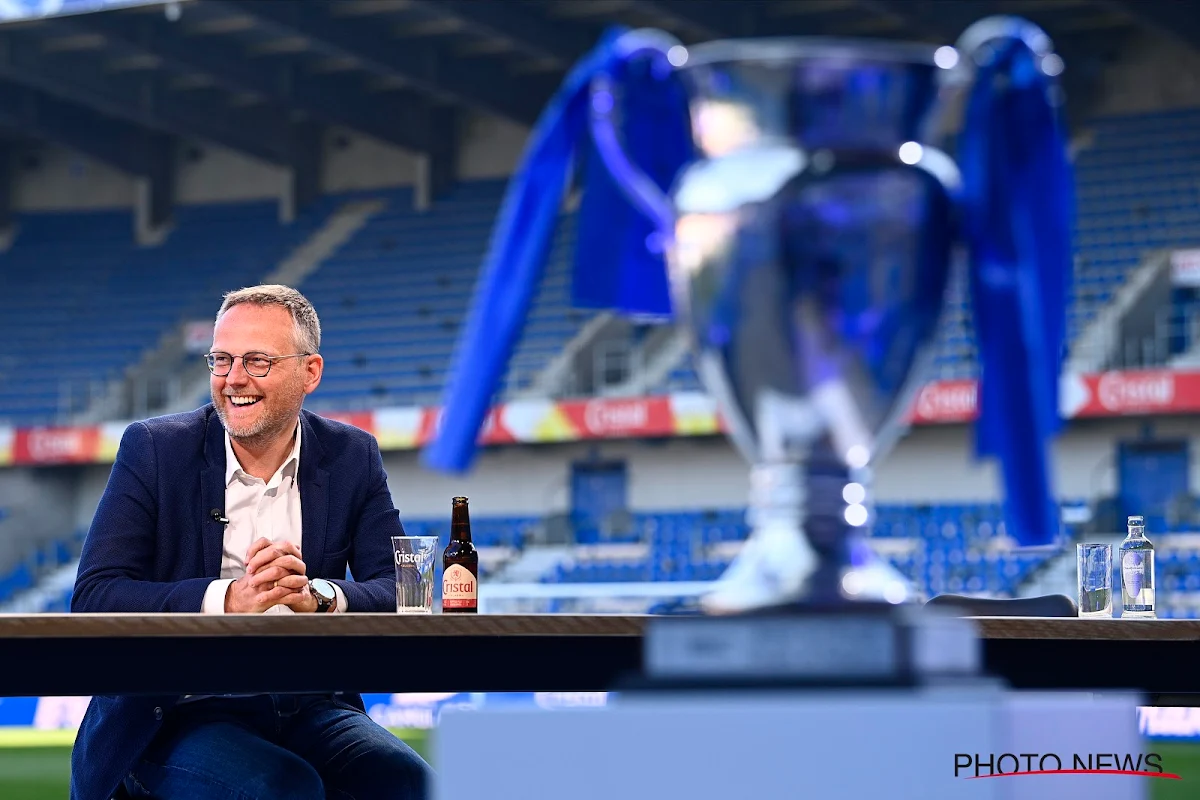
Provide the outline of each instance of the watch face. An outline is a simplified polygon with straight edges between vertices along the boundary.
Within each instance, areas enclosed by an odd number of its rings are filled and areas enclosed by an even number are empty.
[[[318,598],[331,603],[335,597],[332,585],[327,581],[323,579],[313,579],[310,586]]]

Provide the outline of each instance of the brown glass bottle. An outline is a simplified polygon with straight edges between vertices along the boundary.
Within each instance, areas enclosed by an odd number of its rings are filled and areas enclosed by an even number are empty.
[[[453,497],[452,503],[451,540],[443,554],[442,613],[478,613],[478,552],[473,545],[467,497]]]

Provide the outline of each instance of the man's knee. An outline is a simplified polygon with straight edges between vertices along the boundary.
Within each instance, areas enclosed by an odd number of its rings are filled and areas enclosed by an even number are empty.
[[[434,775],[430,766],[408,745],[390,734],[386,737],[371,737],[371,741],[362,743],[354,759],[344,764],[331,785],[346,794],[331,793],[331,797],[357,797],[365,795],[382,800],[425,800],[432,796]]]
[[[324,800],[326,795],[323,782],[317,771],[303,759],[285,751],[278,751],[257,760],[253,766],[243,765],[239,768],[226,764],[199,765],[195,764],[162,766],[143,762],[124,784],[127,794],[118,797],[152,797],[164,800],[189,800],[196,797],[238,798],[242,800]]]
[[[269,759],[250,774],[247,784],[241,788],[248,795],[255,798],[286,800],[325,800],[325,789],[322,780],[316,769],[303,759],[292,754],[281,754],[277,757]]]
[[[390,776],[390,781],[399,791],[400,796],[415,798],[426,798],[431,796],[434,774],[432,769],[424,759],[403,741],[396,739],[394,746],[381,749],[375,757],[382,771]]]

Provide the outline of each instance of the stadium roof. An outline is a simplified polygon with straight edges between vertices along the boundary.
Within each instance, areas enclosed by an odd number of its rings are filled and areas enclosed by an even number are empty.
[[[28,19],[0,25],[0,125],[23,137],[56,141],[149,181],[161,193],[169,184],[169,165],[177,138],[210,141],[312,178],[319,173],[320,135],[326,125],[345,126],[430,157],[435,188],[452,181],[462,108],[479,109],[525,125],[533,123],[572,62],[592,46],[607,24],[661,26],[688,42],[732,36],[827,35],[902,38],[950,42],[972,21],[995,12],[1027,16],[1047,28],[1066,62],[1069,98],[1075,106],[1087,106],[1102,67],[1138,27],[1164,32],[1200,48],[1200,20],[1170,0],[548,0],[183,0],[49,18]],[[44,0],[2,0],[36,5]]]

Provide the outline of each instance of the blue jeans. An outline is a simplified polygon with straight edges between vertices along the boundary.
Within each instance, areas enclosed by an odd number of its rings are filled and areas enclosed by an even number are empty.
[[[168,715],[160,732],[125,781],[125,788],[133,797],[163,800],[361,800],[424,800],[432,794],[433,771],[416,752],[361,711],[338,698],[330,695],[262,695],[253,697],[205,699],[179,705]]]

